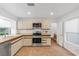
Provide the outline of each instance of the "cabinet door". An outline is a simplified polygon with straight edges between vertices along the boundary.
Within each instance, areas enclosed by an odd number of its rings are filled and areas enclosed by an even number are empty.
[[[43,21],[42,24],[42,28],[44,29],[48,29],[49,27],[49,22],[47,21]]]
[[[23,40],[24,42],[23,37],[20,41],[21,46],[19,47],[23,47]]]
[[[47,39],[43,39],[42,41],[42,45],[46,46],[50,46],[51,44],[51,39],[49,38]]]
[[[29,21],[23,20],[23,29],[32,29],[32,21]]]
[[[28,28],[27,24],[29,23],[25,20],[23,20],[23,24],[21,25],[23,25],[22,29],[27,29]]]
[[[19,44],[17,43],[15,43],[11,45],[11,55],[14,55],[19,49]]]
[[[24,39],[24,44],[23,42],[24,46],[32,46],[32,39]]]
[[[22,20],[18,21],[17,22],[17,29],[32,29],[32,21]]]
[[[17,28],[18,29],[23,29],[23,27],[22,20],[18,21],[17,22],[17,26],[16,24]]]
[[[47,45],[51,45],[51,39],[49,39],[51,38],[47,39]]]
[[[19,40],[19,41],[11,45],[11,55],[14,55],[23,45],[23,40]]]

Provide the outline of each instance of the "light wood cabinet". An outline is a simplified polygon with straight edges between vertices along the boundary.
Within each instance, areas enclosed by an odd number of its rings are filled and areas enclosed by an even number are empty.
[[[23,29],[23,27],[22,20],[18,21],[17,20],[17,25],[16,23],[17,29]]]
[[[27,29],[27,21],[24,21],[23,19],[22,24],[22,29]]]
[[[27,36],[23,36],[15,40],[13,40],[11,47],[11,54],[12,56],[16,54],[19,49],[24,46],[33,46],[32,41],[32,37],[30,36],[31,37]],[[42,37],[42,41],[41,46],[51,46],[51,38],[46,38]]]
[[[47,45],[49,45],[50,47],[51,43],[51,39],[49,39],[51,38],[47,39]]]
[[[47,21],[43,21],[42,24],[42,29],[49,29],[49,22]]]
[[[18,22],[17,20],[17,29],[24,29],[22,30],[27,29],[32,29],[32,21],[23,20],[19,20]]]
[[[20,20],[18,21],[17,22],[17,29],[32,29],[32,23],[36,23],[36,20],[35,22],[31,20]],[[42,22],[41,20],[42,28],[43,29],[49,29],[50,22],[45,20],[43,20]]]
[[[44,46],[48,46],[46,45],[51,46],[51,39],[49,38],[47,39],[43,38],[42,41],[42,45]]]
[[[24,39],[23,41],[23,45],[26,46],[32,46],[32,39]]]
[[[16,53],[23,45],[23,40],[20,38],[18,38],[22,40],[20,40],[11,45],[11,55],[17,54]]]

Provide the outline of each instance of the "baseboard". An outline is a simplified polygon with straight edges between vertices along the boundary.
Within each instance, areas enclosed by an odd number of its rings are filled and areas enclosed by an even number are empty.
[[[71,53],[75,56],[77,55],[74,54],[70,51],[64,47],[58,44],[56,44],[67,51]]]

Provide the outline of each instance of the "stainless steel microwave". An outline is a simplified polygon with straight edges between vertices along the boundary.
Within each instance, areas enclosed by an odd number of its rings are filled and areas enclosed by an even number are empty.
[[[40,27],[41,29],[42,25],[41,23],[33,23],[33,27],[36,28],[34,27],[39,28]]]

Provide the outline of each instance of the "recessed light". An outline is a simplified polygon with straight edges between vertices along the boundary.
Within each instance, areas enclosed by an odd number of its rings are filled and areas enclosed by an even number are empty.
[[[31,15],[31,12],[27,12],[28,15]]]
[[[54,15],[53,11],[52,13],[51,11],[50,15]]]

